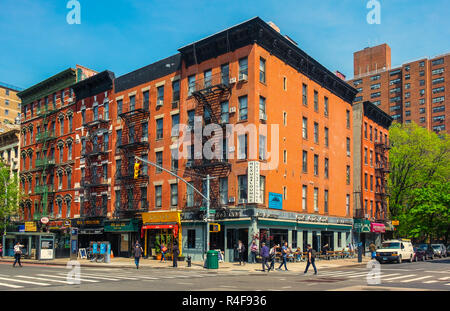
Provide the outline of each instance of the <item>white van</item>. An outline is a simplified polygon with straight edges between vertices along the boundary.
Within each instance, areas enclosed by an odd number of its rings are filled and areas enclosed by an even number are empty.
[[[400,263],[406,260],[412,262],[414,255],[414,251],[413,246],[410,240],[403,239],[401,240],[391,240],[383,242],[381,248],[376,250],[376,260],[381,263],[394,261],[395,262]]]

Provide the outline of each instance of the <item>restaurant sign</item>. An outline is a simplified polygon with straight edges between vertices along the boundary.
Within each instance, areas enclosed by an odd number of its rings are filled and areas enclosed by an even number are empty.
[[[143,223],[167,223],[171,222],[180,223],[180,211],[176,211],[162,212],[158,211],[156,212],[152,212],[142,213],[142,219]]]
[[[36,222],[25,222],[25,232],[35,232],[37,231],[37,227]]]
[[[133,220],[128,220],[130,221],[113,221],[105,223],[104,230],[106,232],[138,232],[137,221]]]

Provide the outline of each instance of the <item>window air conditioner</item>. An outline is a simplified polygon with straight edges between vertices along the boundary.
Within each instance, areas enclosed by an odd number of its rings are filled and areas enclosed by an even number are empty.
[[[236,83],[236,78],[234,77],[232,78],[230,78],[229,81],[230,84]]]
[[[239,81],[247,81],[248,79],[248,78],[247,74],[240,74],[239,77]]]
[[[236,107],[230,107],[229,109],[229,113],[235,113],[236,111]]]
[[[265,113],[260,112],[259,115],[259,119],[265,121],[267,121],[267,117]]]

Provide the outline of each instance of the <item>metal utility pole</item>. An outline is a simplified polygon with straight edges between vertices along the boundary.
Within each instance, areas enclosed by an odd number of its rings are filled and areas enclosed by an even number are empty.
[[[136,159],[142,162],[149,164],[162,170],[179,179],[196,192],[203,198],[206,200],[206,215],[205,219],[206,223],[206,253],[209,249],[209,218],[210,198],[210,179],[212,179],[208,174],[206,179],[207,187],[207,191],[206,196],[204,195],[187,181],[180,176],[162,167],[157,164],[142,158],[135,156],[135,160]]]

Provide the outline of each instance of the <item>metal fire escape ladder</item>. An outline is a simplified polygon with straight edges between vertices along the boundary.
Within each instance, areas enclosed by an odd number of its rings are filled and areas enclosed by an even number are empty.
[[[378,220],[383,220],[382,214],[386,218],[387,212],[387,201],[386,203],[387,195],[387,175],[390,171],[388,162],[387,153],[390,148],[387,141],[386,143],[379,143],[375,144],[375,151],[378,155],[379,159],[378,163],[376,163],[375,171],[377,180],[379,179],[380,183],[376,186],[376,196],[379,202],[381,202],[381,210],[377,212]]]

